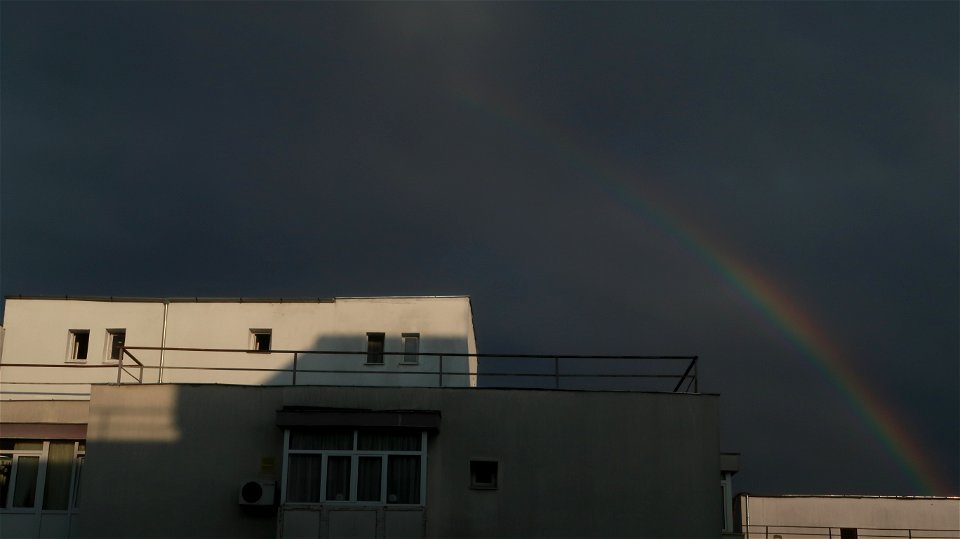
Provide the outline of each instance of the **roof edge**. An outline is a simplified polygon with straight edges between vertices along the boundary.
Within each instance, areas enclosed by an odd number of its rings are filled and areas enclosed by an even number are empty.
[[[123,296],[106,296],[32,295],[11,294],[3,296],[5,300],[54,300],[77,301],[115,302],[198,303],[331,303],[341,300],[413,299],[448,299],[463,298],[470,299],[470,295],[424,295],[404,296],[398,295],[376,296],[348,296],[305,298],[235,297],[149,297]]]

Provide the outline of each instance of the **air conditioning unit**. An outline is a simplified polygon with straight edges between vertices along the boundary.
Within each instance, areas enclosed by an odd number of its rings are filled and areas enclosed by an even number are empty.
[[[267,506],[274,505],[276,489],[276,482],[264,480],[246,480],[241,483],[239,493],[239,504],[244,505]]]

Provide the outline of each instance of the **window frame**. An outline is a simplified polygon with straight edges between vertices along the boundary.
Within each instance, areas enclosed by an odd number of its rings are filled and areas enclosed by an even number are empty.
[[[499,459],[487,458],[471,458],[469,460],[470,470],[469,468],[470,482],[469,487],[474,490],[498,490],[500,487],[500,463]],[[474,469],[474,465],[488,465],[492,464],[494,466],[492,482],[478,482],[476,479],[476,473]]]
[[[104,362],[109,363],[118,363],[123,354],[123,350],[122,349],[125,344],[126,334],[126,328],[107,328],[106,333],[104,352]],[[118,356],[116,359],[112,357],[113,346],[117,337],[122,335],[122,339]]]
[[[329,504],[338,506],[405,507],[422,507],[426,505],[427,471],[427,448],[428,438],[426,430],[419,430],[420,440],[420,449],[411,451],[407,450],[359,450],[359,435],[361,430],[368,432],[384,432],[386,429],[364,429],[349,427],[352,432],[352,449],[290,449],[292,429],[284,429],[284,446],[281,479],[280,505],[312,506]],[[291,455],[312,455],[321,457],[321,473],[319,489],[320,501],[288,501],[288,492]],[[389,461],[391,456],[419,456],[419,500],[415,503],[405,503],[389,502],[388,497]],[[328,467],[329,457],[350,457],[350,491],[348,500],[326,500],[328,483]],[[366,457],[381,458],[380,481],[380,497],[379,501],[359,500],[359,459]]]
[[[2,440],[17,442],[34,441],[42,444],[41,449],[0,449],[0,455],[5,457],[9,456],[12,460],[9,481],[7,485],[6,500],[4,505],[0,507],[0,514],[72,514],[78,512],[79,471],[82,464],[80,460],[85,459],[86,445],[86,440],[32,440],[7,438]],[[66,509],[43,509],[46,486],[46,477],[49,460],[50,444],[56,442],[60,443],[73,442],[73,455],[71,463],[70,479]],[[23,457],[39,457],[38,469],[34,485],[34,498],[32,507],[12,507],[13,500],[19,473],[19,460]]]
[[[419,365],[420,361],[420,351],[421,337],[419,332],[401,333],[401,348],[403,355],[402,354],[400,364],[405,365]],[[414,349],[412,352],[408,352],[407,347],[408,340],[415,341]]]
[[[267,353],[271,352],[273,348],[272,328],[250,328],[249,350],[252,352]],[[258,347],[260,343],[259,336],[267,335],[267,347],[264,349]]]
[[[79,363],[86,363],[90,355],[90,329],[78,329],[68,329],[68,343],[66,353],[66,362]],[[84,353],[82,358],[78,357],[80,352],[78,336],[83,334],[86,342],[85,345]]]
[[[384,332],[367,332],[367,351],[365,365],[378,366],[385,365],[385,360],[386,336]],[[376,342],[379,342],[380,347],[380,351],[374,351],[371,345]]]

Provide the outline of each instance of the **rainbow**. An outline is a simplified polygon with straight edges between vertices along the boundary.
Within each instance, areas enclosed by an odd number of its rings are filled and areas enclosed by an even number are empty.
[[[623,179],[628,175],[605,169],[598,164],[608,160],[590,157],[586,149],[556,129],[540,124],[493,89],[460,82],[453,84],[451,90],[458,103],[485,115],[491,115],[529,140],[548,146],[572,165],[596,178],[605,192],[618,204],[647,221],[663,233],[676,241],[695,257],[714,270],[771,324],[773,328],[794,346],[824,375],[905,471],[921,495],[950,494],[951,486],[934,468],[919,442],[896,412],[868,387],[851,367],[842,350],[771,278],[753,269],[730,249],[696,225],[695,220],[670,207],[663,199],[648,191],[642,193]],[[654,205],[647,200],[658,200]]]

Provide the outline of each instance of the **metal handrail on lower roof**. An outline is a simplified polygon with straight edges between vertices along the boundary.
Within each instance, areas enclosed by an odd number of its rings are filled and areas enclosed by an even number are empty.
[[[437,376],[437,385],[429,387],[450,387],[443,382],[454,377],[482,377],[487,388],[518,387],[514,385],[498,385],[496,380],[515,381],[525,379],[553,379],[552,389],[575,389],[562,386],[561,381],[572,380],[592,381],[635,380],[656,380],[672,383],[659,391],[678,393],[699,393],[697,368],[698,356],[600,355],[500,354],[488,354],[416,352],[417,357],[437,358],[437,369],[395,370],[390,371],[362,369],[306,368],[300,363],[304,356],[368,356],[368,351],[320,350],[274,350],[262,351],[243,349],[172,347],[124,346],[116,365],[3,363],[2,367],[87,368],[117,368],[117,384],[144,384],[144,370],[231,372],[270,372],[291,374],[292,385],[297,385],[297,375],[311,374],[400,375]],[[134,351],[272,354],[293,354],[290,367],[187,366],[181,365],[147,365],[135,355]],[[583,362],[589,360],[633,362],[637,361],[676,364],[677,368],[666,372],[583,372]],[[550,364],[548,369],[523,369],[522,361],[501,364],[502,371],[481,370],[480,365],[482,361],[513,360],[542,360]],[[477,370],[453,370],[444,368],[444,358],[477,359]],[[375,354],[381,357],[406,356],[407,352],[392,352],[382,351]],[[581,368],[568,369],[564,370],[564,363],[573,363]],[[551,389],[550,387],[537,387],[531,389]],[[32,382],[4,382],[26,384]]]

